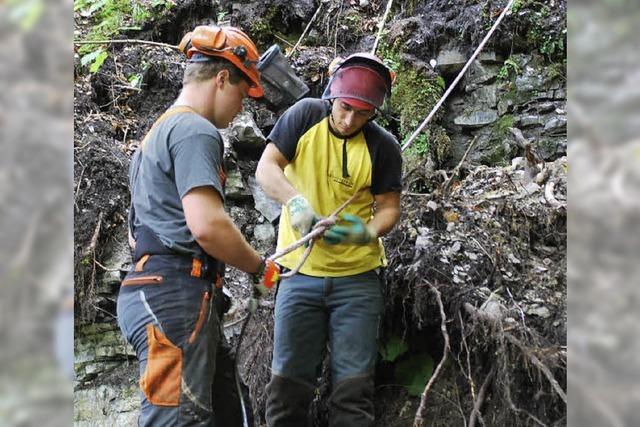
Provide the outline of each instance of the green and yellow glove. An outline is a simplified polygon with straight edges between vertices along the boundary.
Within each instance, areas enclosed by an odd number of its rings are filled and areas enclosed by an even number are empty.
[[[341,215],[341,220],[348,225],[333,225],[324,235],[324,240],[326,243],[331,245],[344,243],[361,244],[367,244],[377,238],[376,234],[357,216],[349,214]]]
[[[309,233],[312,227],[319,218],[306,198],[301,195],[296,195],[289,200],[286,204],[289,214],[291,226],[300,233],[301,237]]]

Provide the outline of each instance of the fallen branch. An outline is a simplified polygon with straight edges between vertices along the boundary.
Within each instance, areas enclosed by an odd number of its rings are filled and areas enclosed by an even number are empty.
[[[290,47],[294,47],[294,45],[286,39],[283,37],[275,33],[273,33],[273,36],[284,43],[290,46]]]
[[[458,311],[458,315],[461,329],[460,335],[461,335],[462,347],[465,351],[466,357],[466,363],[467,367],[465,375],[466,375],[469,382],[472,397],[475,401],[477,397],[475,392],[476,388],[475,384],[473,380],[471,372],[470,353],[468,345],[466,339],[465,334],[464,323],[462,319],[461,311]],[[464,372],[462,365],[458,360],[461,370]]]
[[[91,253],[95,253],[95,250],[100,232],[102,221],[103,216],[103,212],[100,212],[98,218],[96,226],[88,247],[84,249],[82,253],[83,258]]]
[[[95,264],[106,272],[113,272],[120,271],[120,269],[118,268],[109,268],[105,266],[96,260],[94,260],[94,262]]]
[[[475,427],[476,422],[476,418],[481,416],[480,409],[484,401],[487,389],[492,380],[496,370],[494,365],[491,370],[485,379],[475,400],[473,409],[470,416],[469,421],[468,427]]]
[[[242,317],[241,318],[230,322],[223,325],[223,329],[226,329],[237,324],[242,322],[247,319],[248,315]]]
[[[446,318],[440,292],[438,290],[435,286],[428,282],[427,282],[432,292],[434,292],[439,307],[441,319],[441,331],[445,340],[442,359],[440,361],[433,374],[429,380],[422,394],[420,405],[415,415],[413,426],[418,427],[425,425],[425,419],[424,419],[426,408],[426,403],[429,390],[442,369],[446,360],[450,348],[449,341],[449,337],[446,326]]]
[[[73,43],[76,45],[99,44],[139,44],[150,45],[152,46],[166,48],[174,50],[179,50],[179,46],[159,42],[155,42],[146,40],[126,39],[119,39],[117,40],[92,40],[74,41]]]
[[[319,5],[314,14],[308,23],[303,32],[296,43],[291,50],[286,56],[286,58],[289,58],[296,50],[304,38],[311,27],[312,23],[314,22],[320,11],[321,10],[324,3],[321,1]]]
[[[447,193],[453,179],[453,178],[457,176],[462,165],[466,159],[469,153],[477,140],[478,136],[475,136],[469,144],[464,154],[461,159],[452,172],[452,173],[443,184],[443,195]]]
[[[544,195],[545,199],[550,206],[555,209],[559,209],[567,206],[563,203],[559,202],[554,195],[554,189],[555,183],[550,180],[545,184],[545,188]]]
[[[521,130],[517,128],[513,127],[509,127],[508,129],[511,134],[515,137],[516,141],[520,148],[524,149],[526,146],[530,144],[530,141],[526,139],[523,135]]]

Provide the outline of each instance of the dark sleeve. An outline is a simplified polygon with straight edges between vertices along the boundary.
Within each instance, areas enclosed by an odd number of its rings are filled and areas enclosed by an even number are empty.
[[[402,157],[400,145],[394,136],[373,122],[365,132],[365,136],[372,158],[372,163],[373,167],[371,192],[375,195],[390,192],[400,192],[402,189]]]
[[[269,135],[267,139],[275,144],[275,145],[290,163],[294,159],[298,142],[301,137],[314,125],[324,118],[328,113],[329,102],[317,99],[306,98],[299,101],[287,110],[278,120]]]
[[[175,182],[180,198],[184,197],[188,191],[194,188],[204,186],[211,186],[217,191],[224,201],[224,193],[221,179],[222,161],[222,141],[220,136],[209,133],[196,133],[184,137],[171,144],[170,149],[174,170]]]
[[[141,159],[141,150],[139,147],[134,153],[132,157],[130,162],[128,178],[129,178],[130,200],[129,210],[128,215],[128,223],[129,229],[133,234],[135,218],[135,211],[133,203],[134,197],[133,198],[134,193],[135,183],[136,183]]]

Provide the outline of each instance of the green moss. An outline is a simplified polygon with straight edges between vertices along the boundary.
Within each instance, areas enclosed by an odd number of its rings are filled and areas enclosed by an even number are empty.
[[[434,160],[439,164],[443,163],[448,153],[451,146],[451,140],[444,129],[440,126],[436,126],[433,133],[433,148],[432,152],[435,158]]]
[[[402,44],[398,42],[393,47],[383,42],[378,50],[378,54],[390,68],[396,72],[396,80],[392,88],[392,93],[390,103],[391,110],[398,123],[400,138],[404,143],[422,122],[433,108],[444,92],[445,83],[442,77],[433,75],[427,71],[417,71],[412,65],[404,63],[402,59]],[[435,125],[441,112],[439,112],[431,121],[429,127],[416,137],[408,151],[420,158],[435,150],[435,156],[440,159],[448,149],[448,138],[442,129]]]
[[[503,144],[501,144],[493,151],[492,155],[487,158],[487,164],[495,166],[507,166],[508,164],[507,158],[508,153],[505,149]]]
[[[497,120],[493,125],[490,140],[490,145],[493,146],[491,153],[481,160],[488,165],[498,165],[502,166],[508,164],[507,157],[510,154],[504,144],[505,139],[507,138],[510,127],[513,127],[515,119],[514,115],[504,115]]]
[[[494,129],[494,133],[496,133],[502,136],[506,136],[509,128],[513,127],[514,121],[514,115],[504,115],[497,120],[493,125]]]
[[[343,21],[348,27],[348,32],[357,36],[364,36],[363,27],[362,20],[363,20],[362,16],[359,12],[354,9],[350,9],[344,16]]]
[[[412,68],[402,66],[397,75],[396,83],[392,89],[391,106],[398,118],[400,135],[405,142],[421,123],[433,108],[442,95],[444,87],[444,82],[441,77],[427,77],[419,73]],[[430,139],[429,133],[423,133],[414,142],[412,147],[420,154],[425,154],[429,151]]]

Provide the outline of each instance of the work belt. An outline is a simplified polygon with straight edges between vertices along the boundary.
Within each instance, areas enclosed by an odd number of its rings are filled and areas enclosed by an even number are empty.
[[[180,254],[166,247],[159,239],[152,230],[145,226],[141,226],[136,228],[136,244],[133,259],[134,264],[133,271],[136,272],[166,270],[176,272],[181,272],[197,278],[214,282],[217,288],[221,288],[225,269],[225,265],[214,258],[209,256],[200,249],[201,255],[197,257],[192,257],[184,254]]]

